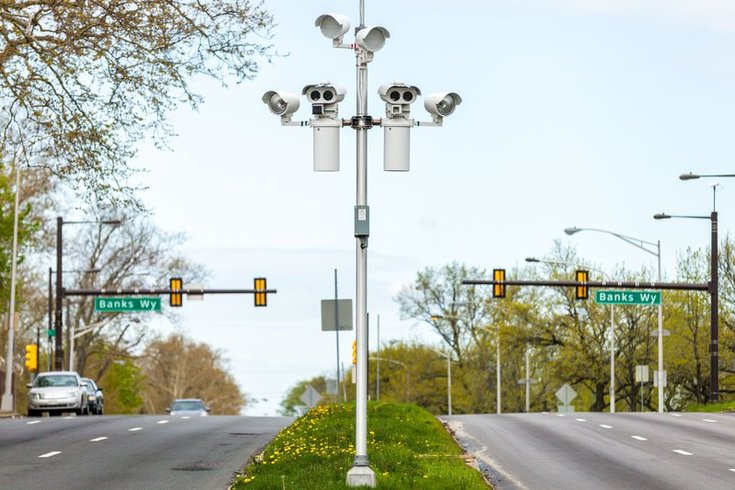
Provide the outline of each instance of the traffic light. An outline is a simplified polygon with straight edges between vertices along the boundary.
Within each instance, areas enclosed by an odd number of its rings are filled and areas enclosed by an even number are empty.
[[[30,371],[36,371],[38,366],[37,351],[37,344],[29,344],[25,346],[26,353],[25,354],[25,364],[26,368]]]
[[[493,289],[493,298],[503,298],[506,296],[505,275],[505,269],[493,269],[493,282],[494,280]]]
[[[254,305],[257,307],[263,307],[267,306],[267,297],[266,288],[267,290],[266,282],[266,278],[254,278],[254,287],[255,291],[254,298]]]
[[[171,289],[170,298],[170,307],[181,307],[183,303],[183,294],[180,292],[183,288],[183,282],[181,277],[170,278],[170,291]]]
[[[353,340],[352,347],[352,364],[355,365],[357,364],[357,344],[356,340]]]
[[[580,299],[584,300],[588,299],[589,295],[589,290],[586,284],[589,278],[589,274],[587,270],[577,270],[575,277],[577,283],[583,283],[583,285],[577,285],[575,289],[576,293],[576,299]]]

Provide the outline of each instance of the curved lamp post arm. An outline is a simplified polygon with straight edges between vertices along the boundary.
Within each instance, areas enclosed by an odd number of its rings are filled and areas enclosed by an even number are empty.
[[[642,239],[621,234],[607,230],[594,228],[582,228],[572,227],[564,230],[567,235],[572,235],[580,231],[592,231],[604,233],[614,236],[654,256],[660,256],[659,243],[648,241]],[[655,251],[646,246],[656,247]]]

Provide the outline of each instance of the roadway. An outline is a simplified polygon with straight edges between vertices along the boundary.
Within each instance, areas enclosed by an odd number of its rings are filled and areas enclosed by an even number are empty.
[[[186,417],[162,416],[103,416],[0,419],[0,488],[4,490],[20,489],[53,488],[58,490],[91,488],[118,489],[224,489],[232,479],[234,473],[242,468],[249,458],[257,454],[292,419],[280,417],[250,417],[228,416]]]
[[[535,413],[527,414],[443,416],[462,445],[477,458],[478,464],[497,490],[519,489],[654,489],[735,488],[735,415],[699,413],[566,413]]]

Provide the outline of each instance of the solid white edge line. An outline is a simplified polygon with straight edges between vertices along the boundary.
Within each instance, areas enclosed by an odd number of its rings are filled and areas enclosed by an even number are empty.
[[[680,449],[674,449],[673,452],[683,455],[688,456],[693,455],[693,453]]]
[[[635,435],[633,435],[630,437],[640,441],[647,441],[647,438],[641,436]]]
[[[38,458],[48,458],[56,455],[61,454],[61,451],[51,451],[53,452],[46,453],[42,455],[38,456]]]
[[[131,432],[132,432],[144,430],[143,429],[142,427],[134,427],[127,430]]]
[[[603,424],[599,424],[599,427],[607,429],[612,429],[613,427],[609,425]]]
[[[27,422],[27,425],[31,425],[41,423],[41,421],[39,420],[33,420],[35,421],[31,421]]]
[[[104,436],[100,436],[102,437],[99,437],[91,439],[90,440],[89,442],[99,442],[108,439],[108,437]]]

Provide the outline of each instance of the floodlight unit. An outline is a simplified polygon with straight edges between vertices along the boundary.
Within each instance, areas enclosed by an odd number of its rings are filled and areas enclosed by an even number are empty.
[[[262,98],[272,112],[280,117],[283,126],[310,126],[313,130],[313,162],[315,171],[338,171],[340,149],[339,132],[342,127],[351,127],[356,133],[356,204],[354,208],[354,235],[356,239],[356,382],[356,419],[354,464],[347,474],[346,482],[348,486],[376,486],[375,475],[368,465],[367,446],[367,251],[370,226],[369,209],[367,202],[367,133],[374,126],[384,126],[384,171],[408,171],[410,167],[410,131],[413,126],[441,126],[445,117],[451,114],[463,100],[455,92],[443,92],[427,96],[423,105],[431,115],[431,121],[415,121],[410,114],[411,105],[422,93],[418,87],[398,82],[381,86],[378,92],[386,104],[385,118],[374,118],[367,113],[368,78],[367,73],[368,64],[373,61],[375,53],[382,49],[390,35],[389,30],[379,26],[366,26],[364,19],[364,0],[360,0],[360,24],[354,30],[354,43],[345,43],[344,36],[351,29],[347,16],[335,13],[320,15],[314,23],[335,48],[349,49],[355,52],[357,70],[356,91],[356,115],[345,119],[339,118],[338,105],[345,97],[345,90],[328,82],[306,85],[301,93],[312,106],[312,119],[305,121],[292,121],[292,117],[299,107],[298,99],[294,94],[280,91],[267,91]]]

